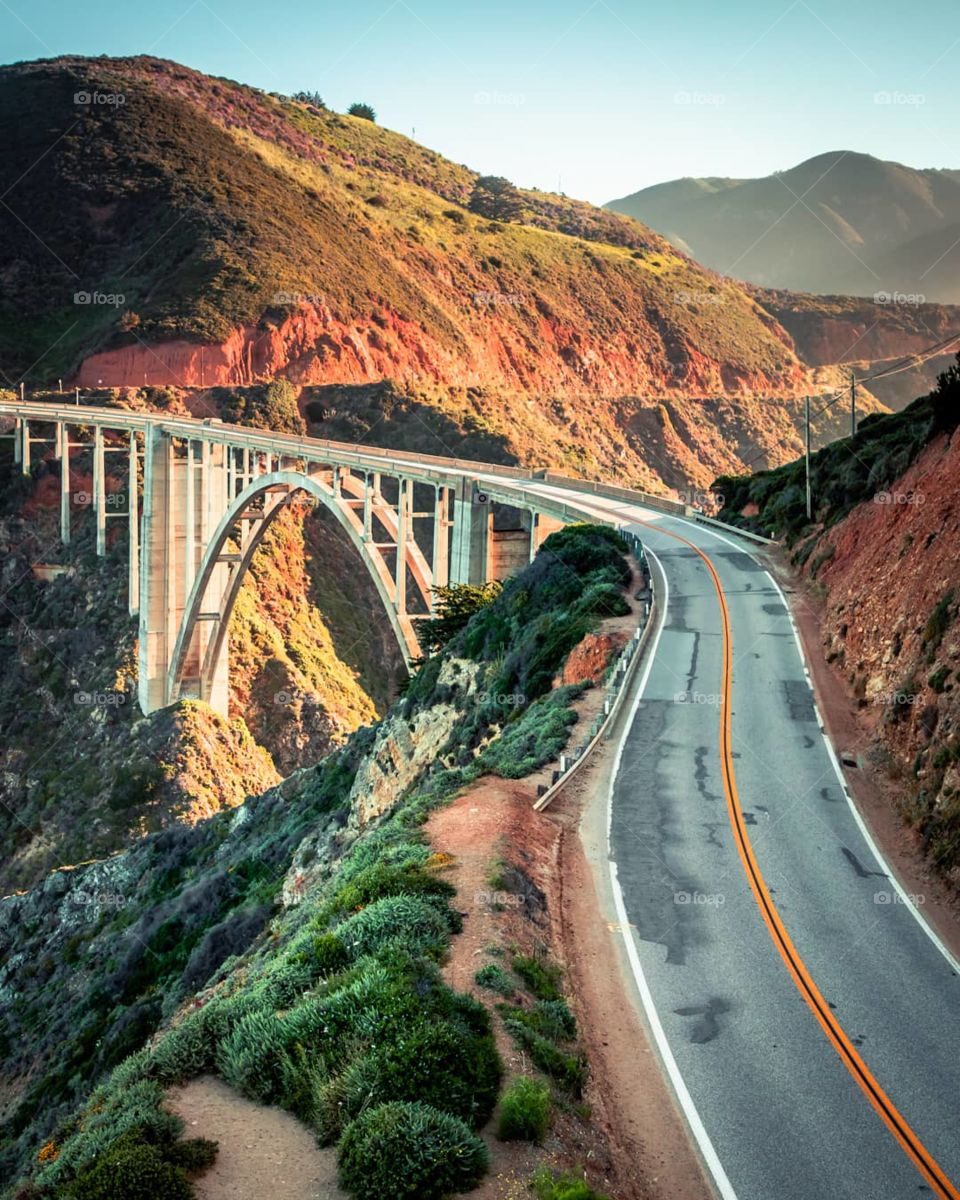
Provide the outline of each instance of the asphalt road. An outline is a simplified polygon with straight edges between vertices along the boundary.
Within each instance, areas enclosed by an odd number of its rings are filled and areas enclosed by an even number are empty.
[[[629,925],[635,971],[667,1066],[720,1193],[743,1200],[896,1200],[921,1195],[956,1197],[960,1179],[960,981],[956,968],[912,911],[865,834],[843,787],[820,726],[808,678],[784,599],[747,544],[684,521],[615,504],[623,517],[642,516],[638,531],[662,574],[663,624],[623,740],[611,795],[610,850]],[[729,653],[729,748],[722,735],[725,638]],[[751,860],[762,880],[758,894],[750,881]],[[817,996],[827,1016],[817,1017]]]

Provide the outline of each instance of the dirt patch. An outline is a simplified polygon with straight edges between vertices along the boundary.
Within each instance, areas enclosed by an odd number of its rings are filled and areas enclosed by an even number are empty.
[[[262,1106],[247,1100],[214,1076],[203,1076],[169,1092],[168,1106],[184,1120],[186,1137],[203,1137],[219,1142],[219,1151],[214,1165],[194,1182],[198,1200],[314,1200],[348,1200],[347,1194],[337,1187],[335,1150],[319,1148],[311,1132],[291,1115],[279,1109]]]

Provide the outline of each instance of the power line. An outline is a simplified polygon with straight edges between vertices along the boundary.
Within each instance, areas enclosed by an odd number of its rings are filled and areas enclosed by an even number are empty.
[[[885,378],[921,364],[931,358],[943,353],[953,343],[960,341],[960,331],[924,349],[906,357],[899,362],[878,371],[857,381],[858,386]],[[846,386],[835,392],[825,405],[811,415],[810,420],[814,420],[847,395]],[[762,450],[743,462],[744,469],[768,454],[769,450]]]

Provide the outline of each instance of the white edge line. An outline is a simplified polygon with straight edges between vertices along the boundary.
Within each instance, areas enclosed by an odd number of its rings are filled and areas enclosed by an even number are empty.
[[[607,795],[607,854],[614,904],[627,955],[648,1023],[665,1070],[690,1130],[722,1200],[737,1200],[737,1196],[708,1134],[671,1049],[646,979],[632,933],[612,851],[611,840],[613,809],[613,792],[628,734],[645,691],[665,624],[669,600],[669,586],[666,574],[658,557],[644,541],[645,554],[655,562],[664,583],[664,592],[657,631],[648,652],[648,659],[619,742]]]
[[[814,709],[823,742],[849,808],[865,842],[873,855],[877,865],[881,867],[900,898],[901,902],[954,972],[960,976],[960,963],[920,911],[900,882],[893,868],[876,842],[854,801],[818,707],[814,701]],[[763,569],[780,598],[789,619],[803,670],[812,692],[814,688],[806,656],[793,613],[782,589],[771,573],[751,553],[724,535],[709,528],[701,527],[710,535],[747,554]]]

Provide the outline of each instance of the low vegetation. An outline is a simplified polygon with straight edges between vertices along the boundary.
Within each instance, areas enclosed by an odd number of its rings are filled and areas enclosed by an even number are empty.
[[[541,1144],[549,1127],[552,1111],[552,1102],[549,1089],[543,1082],[526,1076],[514,1078],[504,1091],[500,1104],[498,1127],[498,1136],[503,1140],[523,1140]]]
[[[212,1071],[255,1102],[282,1106],[310,1126],[323,1144],[336,1145],[342,1184],[361,1200],[440,1196],[474,1187],[486,1168],[487,1152],[476,1134],[495,1110],[502,1072],[487,1007],[445,985],[438,968],[460,923],[440,856],[433,855],[422,827],[427,815],[484,767],[484,755],[505,735],[499,722],[504,713],[518,722],[533,700],[520,694],[508,709],[486,697],[506,678],[545,692],[573,636],[616,605],[625,570],[620,541],[607,531],[578,526],[549,538],[535,563],[471,618],[443,652],[427,660],[388,720],[406,721],[441,699],[455,702],[459,716],[447,746],[393,805],[360,829],[348,804],[351,787],[376,738],[375,729],[358,730],[344,748],[231,813],[146,839],[139,847],[64,882],[64,904],[73,887],[124,886],[124,905],[78,927],[71,951],[54,937],[60,906],[41,891],[9,900],[1,950],[12,967],[0,981],[15,997],[1,1012],[13,1071],[33,1079],[4,1128],[0,1165],[6,1178],[24,1177],[19,1195],[40,1200],[95,1200],[107,1174],[115,1196],[190,1197],[189,1173],[208,1161],[213,1148],[181,1140],[182,1128],[163,1108],[163,1087]],[[584,1062],[571,1046],[576,1024],[558,992],[558,973],[543,960],[537,973],[517,955],[531,992],[504,1011],[508,1030],[571,1097],[583,1085]],[[543,1136],[543,1088],[513,1085],[507,1126],[519,1136]],[[468,647],[479,672],[472,686],[447,692],[440,670],[468,662]],[[46,943],[46,960],[33,983],[21,965]],[[529,637],[523,614],[552,631],[549,638]],[[446,764],[472,743],[475,752],[456,768]],[[49,989],[62,997],[55,1020],[50,1022]],[[502,605],[495,627],[488,615]]]
[[[940,375],[935,390],[898,413],[870,415],[861,421],[855,437],[838,439],[811,456],[811,486],[814,505],[813,523],[806,518],[805,465],[802,458],[774,470],[763,471],[747,476],[720,476],[712,486],[724,499],[721,519],[793,543],[813,524],[829,529],[861,502],[880,496],[901,476],[935,435],[954,431],[960,423],[960,354],[957,363]]]

